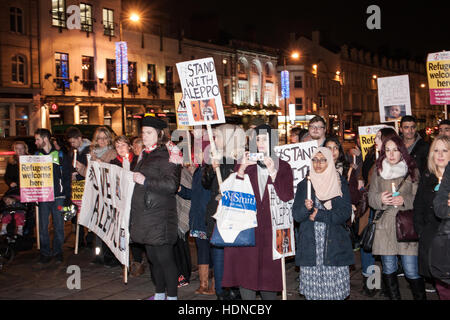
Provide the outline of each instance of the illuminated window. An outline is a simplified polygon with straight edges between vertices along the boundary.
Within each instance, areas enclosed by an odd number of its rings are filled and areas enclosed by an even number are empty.
[[[104,35],[112,36],[116,35],[114,33],[114,12],[113,10],[104,8],[103,11],[103,21],[104,31]]]
[[[63,89],[63,87],[66,89],[70,88],[69,77],[69,67],[68,54],[64,53],[55,53],[56,76],[55,78],[57,89]]]
[[[66,27],[66,5],[65,0],[52,0],[52,26],[62,27]]]
[[[93,13],[92,5],[87,4],[83,3],[80,3],[80,11],[81,29],[82,31],[91,32],[93,31],[93,24],[92,11]]]

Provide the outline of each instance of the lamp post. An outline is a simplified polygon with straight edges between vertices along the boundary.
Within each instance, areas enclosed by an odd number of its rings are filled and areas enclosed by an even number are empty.
[[[285,144],[289,143],[288,142],[288,130],[287,111],[287,98],[289,97],[290,89],[289,78],[289,74],[287,70],[286,61],[286,55],[284,55],[283,59],[285,76],[287,76],[287,83],[286,81],[287,87],[284,91],[288,91],[283,93],[285,109]],[[300,56],[298,52],[294,52],[292,53],[291,53],[290,57],[294,59],[299,59]],[[283,87],[283,77],[281,77],[282,85]]]
[[[126,133],[126,116],[125,109],[124,90],[124,85],[122,80],[121,83],[121,103],[122,123],[122,134],[125,135]],[[138,22],[140,18],[138,14],[132,13],[134,14],[131,14],[129,19],[134,22]],[[121,16],[119,23],[119,31],[120,41],[121,43],[123,38],[122,35],[122,18]],[[117,60],[116,63],[117,65]]]

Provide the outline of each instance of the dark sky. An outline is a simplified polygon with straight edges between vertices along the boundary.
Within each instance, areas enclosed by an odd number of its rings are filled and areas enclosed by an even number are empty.
[[[322,43],[331,48],[346,44],[394,57],[403,57],[424,60],[427,53],[450,49],[450,1],[397,1],[337,0],[333,1],[311,0],[258,1],[248,0],[139,0],[150,4],[155,9],[169,12],[170,17],[176,16],[175,22],[183,26],[186,36],[207,40],[211,38],[215,41],[236,38],[253,41],[283,49],[287,44],[290,32],[311,37],[312,30],[320,30]],[[369,30],[366,26],[366,21],[370,15],[366,13],[367,6],[377,4],[381,10],[381,30]]]

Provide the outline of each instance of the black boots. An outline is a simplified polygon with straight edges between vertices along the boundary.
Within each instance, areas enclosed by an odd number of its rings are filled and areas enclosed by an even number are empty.
[[[373,297],[377,292],[377,289],[370,289],[367,287],[367,283],[368,277],[363,276],[363,284],[362,293],[365,295],[369,297]]]
[[[398,280],[397,275],[396,273],[390,274],[384,274],[383,272],[382,277],[383,282],[386,291],[390,300],[401,300],[401,296],[400,293]]]
[[[416,300],[426,300],[425,283],[424,279],[422,278],[416,279],[412,279],[406,278],[410,286],[413,295],[413,299]]]

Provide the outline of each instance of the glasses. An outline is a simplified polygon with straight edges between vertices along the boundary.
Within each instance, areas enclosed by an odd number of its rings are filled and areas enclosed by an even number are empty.
[[[313,157],[312,162],[318,164],[316,163],[324,164],[328,161],[327,160],[326,158],[322,158],[318,159],[319,158],[314,158]]]
[[[312,130],[320,130],[326,128],[323,126],[310,126],[309,128]]]

